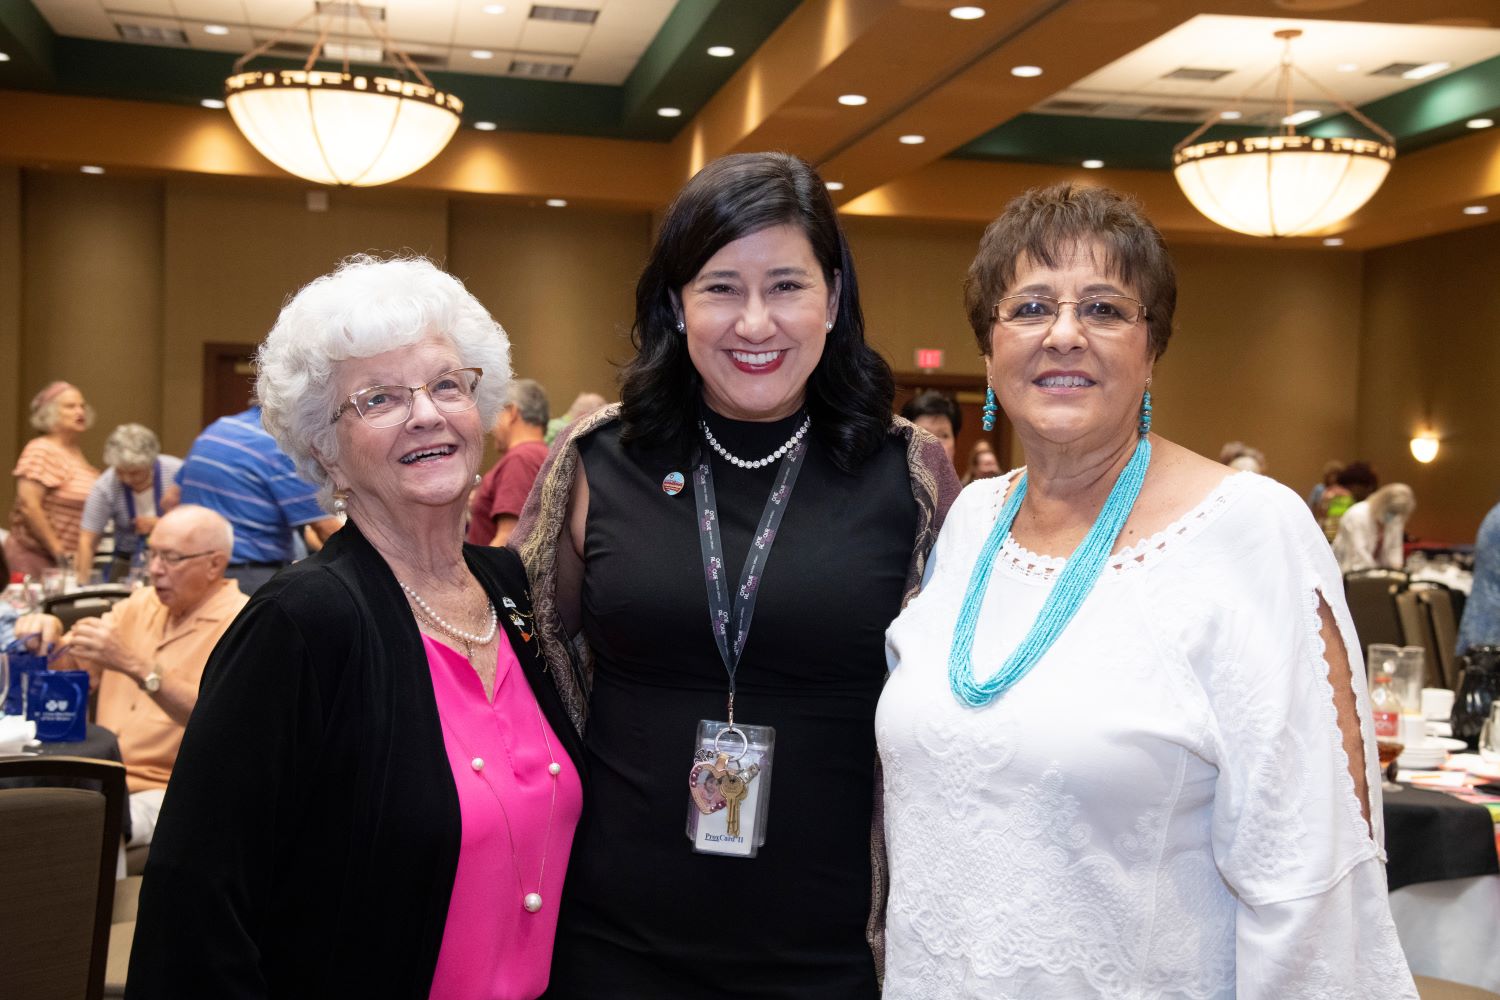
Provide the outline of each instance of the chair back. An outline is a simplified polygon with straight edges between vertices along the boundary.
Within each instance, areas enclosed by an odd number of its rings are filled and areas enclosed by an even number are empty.
[[[116,603],[130,596],[131,590],[125,587],[96,587],[70,594],[60,595],[45,599],[42,608],[43,612],[57,616],[66,630],[79,620],[88,617],[102,616]]]
[[[1434,640],[1430,616],[1420,597],[1419,591],[1407,589],[1395,596],[1402,637],[1398,641],[1399,645],[1421,647],[1425,653],[1424,686],[1440,686],[1441,668],[1434,651]]]
[[[1362,647],[1367,649],[1369,645],[1376,643],[1402,644],[1401,638],[1402,632],[1395,601],[1396,594],[1405,589],[1407,582],[1407,574],[1385,569],[1350,572],[1344,575],[1345,597]]]
[[[1457,690],[1459,668],[1456,661],[1457,623],[1452,593],[1449,588],[1440,584],[1423,584],[1416,592],[1428,615],[1432,632],[1439,676],[1428,675],[1427,685]]]
[[[6,996],[27,1000],[97,1000],[102,996],[126,791],[124,766],[113,762],[60,756],[0,757],[0,897],[6,904],[0,911],[0,980]],[[57,787],[76,782],[91,787]]]

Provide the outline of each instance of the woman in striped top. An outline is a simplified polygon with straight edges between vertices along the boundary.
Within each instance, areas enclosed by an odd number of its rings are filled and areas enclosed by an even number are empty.
[[[16,500],[11,519],[11,533],[3,545],[10,571],[38,575],[43,569],[57,565],[61,555],[77,551],[82,506],[100,472],[87,461],[78,443],[81,436],[93,422],[94,413],[76,387],[64,381],[55,381],[40,391],[31,401],[31,424],[43,433],[29,442],[22,451],[13,472],[17,482]]]

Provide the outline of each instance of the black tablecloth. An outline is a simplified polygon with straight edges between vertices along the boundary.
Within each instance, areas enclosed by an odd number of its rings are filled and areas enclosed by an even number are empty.
[[[1392,890],[1416,883],[1485,875],[1500,874],[1500,861],[1497,857],[1494,824],[1489,810],[1480,805],[1465,802],[1443,793],[1403,785],[1402,791],[1387,794],[1384,800],[1386,834],[1388,887]]]

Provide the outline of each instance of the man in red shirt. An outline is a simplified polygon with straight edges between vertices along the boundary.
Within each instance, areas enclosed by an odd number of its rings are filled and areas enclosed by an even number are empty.
[[[503,404],[492,430],[493,439],[502,454],[500,460],[483,478],[472,500],[466,542],[479,545],[504,546],[516,524],[521,510],[548,452],[544,437],[549,417],[548,397],[540,384],[531,379],[516,379],[508,386]]]

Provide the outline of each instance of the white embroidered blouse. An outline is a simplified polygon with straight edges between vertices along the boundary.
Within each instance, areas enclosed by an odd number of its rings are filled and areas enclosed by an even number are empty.
[[[1113,557],[1070,625],[1025,678],[985,708],[962,706],[949,690],[947,662],[955,621],[972,569],[1012,475],[969,485],[947,515],[927,584],[886,633],[892,672],[875,718],[885,781],[885,819],[891,872],[885,991],[886,1000],[981,998],[985,1000],[1219,1000],[1415,1000],[1416,994],[1388,911],[1377,757],[1358,645],[1330,548],[1298,496],[1263,476],[1233,473],[1172,527]],[[976,677],[988,678],[1028,630],[1064,560],[1028,553],[1008,538],[994,564],[973,644]],[[1319,630],[1318,595],[1331,607],[1351,660],[1374,826],[1372,840],[1348,770]]]

